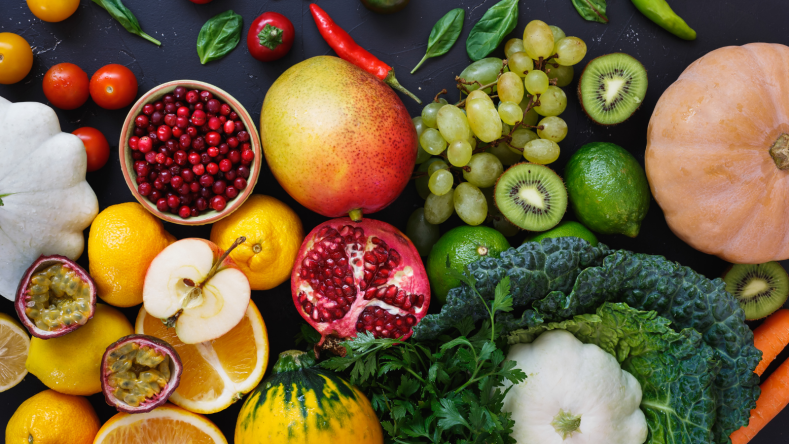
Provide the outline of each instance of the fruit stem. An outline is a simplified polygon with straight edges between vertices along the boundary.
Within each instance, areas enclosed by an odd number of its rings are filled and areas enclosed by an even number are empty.
[[[350,211],[349,214],[350,219],[354,221],[354,222],[358,222],[362,221],[363,217],[363,214],[361,209],[357,208]]]
[[[448,93],[447,89],[442,89],[442,90],[438,92],[435,96],[433,101],[437,103],[439,102],[439,97],[444,94],[446,94]]]
[[[201,283],[197,285],[198,288],[202,288],[204,284],[214,276],[223,262],[234,249],[239,245],[246,241],[246,237],[242,236],[235,240],[235,241],[220,257],[213,265],[206,277]]]
[[[418,104],[422,104],[422,101],[412,93],[402,86],[398,81],[395,76],[394,70],[393,69],[389,71],[387,76],[384,80],[384,82],[394,89],[403,93],[415,100]]]
[[[14,193],[8,193],[6,194],[0,194],[0,207],[4,206],[4,204],[2,200],[2,198],[12,195]]]
[[[785,170],[789,169],[789,134],[783,132],[772,145],[769,152],[777,167],[781,170]]]

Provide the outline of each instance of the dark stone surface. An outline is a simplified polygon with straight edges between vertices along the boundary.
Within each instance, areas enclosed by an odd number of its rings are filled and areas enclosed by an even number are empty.
[[[288,67],[308,57],[332,53],[318,33],[308,9],[309,2],[300,0],[258,1],[216,0],[207,5],[195,5],[186,0],[125,0],[147,32],[163,42],[161,48],[127,32],[102,9],[88,0],[83,0],[76,14],[61,23],[45,23],[35,18],[22,0],[0,0],[0,31],[21,34],[34,47],[35,61],[32,72],[17,85],[0,85],[0,95],[12,101],[45,101],[40,79],[49,67],[65,61],[77,64],[90,75],[109,62],[127,65],[139,79],[139,95],[162,82],[179,79],[198,79],[221,87],[241,101],[257,122],[267,88]],[[563,116],[571,131],[561,145],[563,154],[553,166],[560,173],[572,153],[585,143],[595,141],[614,142],[626,148],[642,163],[649,117],[660,95],[693,60],[718,47],[756,42],[788,43],[783,31],[788,11],[778,0],[697,0],[692,2],[672,1],[672,6],[699,33],[696,42],[681,41],[648,20],[627,0],[609,0],[609,25],[582,21],[568,0],[521,1],[519,23],[512,35],[520,37],[525,24],[539,18],[587,41],[589,52],[582,65],[598,55],[621,51],[640,59],[649,72],[649,88],[643,107],[626,123],[609,129],[591,124],[579,107],[574,91],[577,82],[566,88],[570,102]],[[367,11],[358,0],[320,1],[320,5],[359,42],[397,70],[400,83],[426,100],[445,87],[456,97],[452,78],[470,63],[465,52],[465,39],[472,26],[496,0],[414,0],[404,11],[386,16]],[[273,63],[260,63],[250,56],[244,41],[226,58],[201,66],[195,48],[196,37],[204,21],[230,8],[244,17],[244,39],[250,23],[265,10],[282,13],[293,21],[297,34],[293,48],[285,58]],[[101,208],[134,200],[122,177],[115,147],[128,109],[105,111],[91,101],[75,111],[57,111],[64,131],[70,132],[81,126],[93,126],[104,132],[113,147],[107,166],[87,176],[99,199]],[[666,256],[711,277],[719,276],[728,264],[716,258],[697,252],[675,237],[668,228],[658,206],[653,202],[638,239],[603,235],[600,240],[613,247]],[[271,347],[270,368],[279,352],[291,348],[302,320],[293,308],[287,283],[269,291],[252,294],[267,323]],[[423,56],[431,26],[454,6],[467,9],[465,28],[458,43],[447,55],[427,61],[414,76],[407,74]],[[307,231],[326,219],[298,205],[284,192],[265,166],[254,192],[274,195],[296,209]],[[21,402],[46,387],[30,374],[22,384],[0,395],[0,424],[5,424]],[[423,204],[411,184],[391,207],[373,216],[404,229],[409,214]],[[786,411],[753,440],[754,444],[789,442],[782,425],[789,417]],[[231,442],[240,403],[210,417]],[[210,227],[184,227],[168,224],[165,228],[178,237],[209,237]],[[100,394],[89,397],[103,423],[115,413]],[[402,96],[412,115],[417,115],[422,107]],[[0,312],[13,313],[12,304],[0,297]],[[456,216],[441,226],[443,232],[461,223]],[[123,310],[133,322],[138,311],[137,307]],[[521,243],[522,235],[512,238],[513,246]],[[78,262],[87,267],[85,254]],[[502,47],[493,55],[504,56]],[[576,67],[576,80],[582,68]]]

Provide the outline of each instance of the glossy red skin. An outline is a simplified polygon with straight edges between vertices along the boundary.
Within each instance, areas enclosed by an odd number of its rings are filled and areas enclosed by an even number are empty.
[[[272,172],[286,191],[303,206],[327,217],[339,217],[360,208],[365,215],[384,209],[397,198],[408,183],[413,170],[417,152],[417,134],[407,110],[400,99],[390,87],[376,77],[337,57],[320,56],[306,60],[288,69],[270,88],[264,101],[261,117],[261,137],[266,158]]]
[[[110,64],[99,69],[92,77],[90,81],[90,94],[92,98],[100,107],[111,110],[123,108],[131,104],[136,97],[138,88],[138,83],[134,74],[127,67],[117,64]],[[108,87],[112,89],[112,92],[107,91]]]
[[[255,59],[266,62],[279,59],[286,55],[292,47],[295,35],[295,30],[293,25],[289,19],[283,15],[275,12],[266,12],[262,14],[252,23],[247,36],[247,43],[250,53]],[[282,43],[272,50],[265,46],[260,44],[258,35],[268,23],[273,26],[282,30]]]
[[[105,136],[97,129],[90,127],[84,127],[76,129],[72,134],[77,135],[82,141],[86,149],[87,159],[87,172],[92,172],[97,170],[104,166],[108,160],[109,156],[109,144]]]
[[[69,63],[60,63],[50,68],[44,76],[42,84],[44,94],[52,105],[60,109],[69,110],[75,109],[83,105],[89,97],[89,80],[87,75],[79,66]]]

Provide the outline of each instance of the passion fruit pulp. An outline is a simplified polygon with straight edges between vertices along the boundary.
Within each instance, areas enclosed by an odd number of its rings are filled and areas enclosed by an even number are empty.
[[[101,366],[101,378],[102,390],[108,404],[115,407],[118,411],[128,413],[145,413],[165,403],[179,385],[183,368],[179,355],[171,345],[157,338],[146,335],[134,334],[122,338],[108,347],[103,356]]]
[[[62,336],[84,325],[95,314],[96,298],[96,284],[84,269],[68,258],[60,255],[40,256],[24,274],[17,289],[15,300],[15,307],[19,318],[31,335],[43,339],[47,339]]]

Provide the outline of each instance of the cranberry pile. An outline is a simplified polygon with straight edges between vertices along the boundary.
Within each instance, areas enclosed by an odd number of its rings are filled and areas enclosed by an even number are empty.
[[[192,90],[180,86],[160,100],[143,106],[142,111],[135,119],[134,135],[129,139],[128,144],[132,151],[138,192],[156,205],[159,211],[176,214],[184,219],[197,216],[210,208],[220,212],[246,187],[254,157],[249,134],[238,114],[208,91]]]

